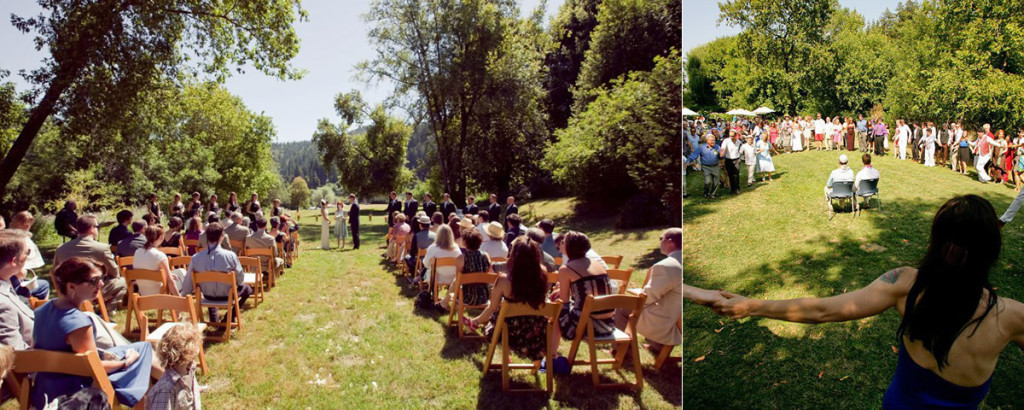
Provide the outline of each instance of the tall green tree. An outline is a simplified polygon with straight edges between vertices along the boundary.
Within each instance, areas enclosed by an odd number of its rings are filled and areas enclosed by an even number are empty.
[[[544,86],[547,91],[546,107],[549,118],[549,130],[564,128],[567,125],[574,99],[572,89],[577,81],[586,51],[589,47],[591,33],[597,24],[597,9],[602,0],[567,0],[560,8],[558,13],[550,23],[548,34],[552,43],[552,50],[546,54],[545,61],[548,71]]]
[[[306,16],[297,0],[264,1],[258,0],[242,0],[226,3],[209,0],[163,0],[139,2],[116,0],[101,0],[86,2],[71,0],[39,1],[45,13],[31,18],[12,16],[13,26],[25,33],[34,32],[36,47],[46,46],[51,54],[43,66],[31,72],[28,78],[41,96],[32,109],[17,138],[0,163],[0,198],[48,117],[57,114],[75,133],[87,135],[98,125],[121,121],[138,98],[156,86],[164,78],[177,78],[177,73],[195,68],[219,80],[225,78],[231,70],[250,64],[258,70],[280,78],[296,78],[302,74],[287,64],[298,53],[299,40],[291,24]]]
[[[772,104],[776,110],[791,113],[796,111],[802,96],[800,84],[806,80],[804,66],[809,63],[813,46],[823,41],[825,25],[837,7],[836,0],[730,0],[720,4],[721,15],[719,21],[742,28],[739,38],[740,49],[752,71],[757,73],[756,82],[752,84],[755,95],[746,99],[753,104]]]
[[[681,41],[682,0],[603,0],[598,8],[597,25],[592,33],[589,47],[586,51],[574,92],[576,110],[580,111],[592,100],[597,89],[612,80],[633,71],[650,71],[654,66],[654,57],[667,56],[673,47],[678,48]]]
[[[296,176],[291,183],[289,187],[289,199],[291,206],[295,209],[299,210],[303,209],[309,205],[311,192],[304,178],[300,176]]]
[[[411,178],[411,172],[404,167],[406,159],[406,149],[413,129],[400,120],[388,115],[383,106],[379,105],[370,111],[358,92],[354,92],[337,94],[335,108],[342,120],[340,125],[333,124],[327,119],[321,119],[313,136],[313,142],[318,148],[325,168],[336,170],[341,185],[360,196],[383,195],[400,186],[406,185]],[[370,120],[365,133],[355,135],[349,134],[346,130],[365,119]]]

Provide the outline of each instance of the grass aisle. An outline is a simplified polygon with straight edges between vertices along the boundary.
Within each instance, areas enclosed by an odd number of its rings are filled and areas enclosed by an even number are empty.
[[[302,211],[300,256],[258,308],[243,307],[242,331],[234,332],[230,343],[206,343],[210,375],[200,376],[200,383],[209,386],[202,398],[205,407],[217,409],[240,408],[532,408],[555,407],[611,408],[678,408],[681,404],[681,368],[671,363],[659,372],[652,369],[653,357],[641,348],[646,382],[642,392],[593,390],[588,367],[577,367],[572,375],[556,378],[552,397],[532,394],[503,395],[499,371],[481,377],[486,344],[458,341],[455,331],[444,327],[448,315],[424,314],[413,309],[414,291],[380,257],[386,227],[382,205],[364,207],[361,250],[338,251],[332,238],[332,251],[319,250],[320,225],[313,218],[317,211]],[[613,218],[572,218],[570,200],[538,201],[522,207],[528,221],[535,215],[554,218],[560,231],[564,226],[588,233],[599,253],[625,255],[624,266],[636,268],[632,283],[639,287],[647,267],[662,258],[656,249],[661,228],[638,230],[612,230]],[[60,239],[39,244],[48,262]],[[533,381],[532,375],[514,375],[514,380]],[[570,342],[562,342],[560,352],[567,355]],[[124,323],[123,309],[111,319]],[[372,221],[365,216],[367,210],[375,211]],[[100,235],[101,241],[107,237],[106,229]],[[631,380],[632,373],[622,373]]]
[[[904,265],[914,266],[924,254],[932,219],[941,204],[955,195],[974,193],[989,199],[1000,215],[1015,195],[1007,186],[984,184],[946,169],[927,167],[887,157],[872,161],[881,174],[882,211],[867,209],[854,219],[849,212],[839,213],[829,222],[823,203],[823,187],[831,170],[837,167],[838,151],[775,156],[776,181],[756,184],[738,196],[725,193],[712,202],[702,198],[702,176],[691,172],[686,179],[689,196],[684,206],[684,260],[685,282],[696,286],[726,289],[749,297],[775,299],[811,296],[830,296],[865,286],[887,270]],[[892,310],[873,318],[844,323],[807,325],[757,318],[736,321],[720,318],[710,310],[687,302],[684,308],[686,407],[699,408],[878,408],[896,366],[895,333],[900,317]],[[1020,220],[1004,228],[1002,255],[989,277],[1000,295],[1020,300],[1024,297],[1024,280],[1021,276],[1022,231]],[[1018,388],[1024,380],[1024,354],[1012,346],[1000,358],[985,405],[996,407],[1024,403]],[[860,153],[854,153],[849,161],[855,172],[861,168]]]

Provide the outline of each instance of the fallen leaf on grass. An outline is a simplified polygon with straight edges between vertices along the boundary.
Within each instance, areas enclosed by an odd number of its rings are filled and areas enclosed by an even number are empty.
[[[851,377],[852,376],[845,376],[841,378],[840,381],[843,381]]]
[[[725,328],[723,327],[724,328],[714,329],[715,334],[716,333],[719,333]]]
[[[820,379],[823,377],[824,371],[821,371],[818,376],[819,380]]]
[[[894,353],[898,353],[898,348],[894,346],[890,346],[892,350]]]
[[[707,355],[703,355],[699,357],[698,356],[695,360],[694,358],[694,362],[699,362],[705,360],[706,356]]]

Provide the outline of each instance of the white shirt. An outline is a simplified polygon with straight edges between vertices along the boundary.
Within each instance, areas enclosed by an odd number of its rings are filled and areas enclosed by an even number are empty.
[[[457,246],[454,250],[447,250],[440,248],[434,243],[427,248],[423,261],[423,266],[426,267],[426,275],[423,280],[429,281],[432,273],[432,266],[434,258],[440,258],[457,257],[461,255],[461,252]],[[456,276],[455,267],[446,267],[439,268],[437,280],[438,283],[449,284],[453,282]]]
[[[859,171],[856,175],[854,182],[854,189],[857,190],[860,184],[861,179],[862,180],[879,179],[879,172],[872,166],[867,165]]]
[[[814,126],[814,133],[817,134],[823,134],[825,131],[825,122],[824,120],[819,118],[819,119],[814,120],[813,124]]]
[[[508,254],[508,248],[503,240],[495,240],[489,238],[482,243],[479,250],[487,254],[493,259],[497,257],[503,258],[507,258]]]
[[[141,269],[159,271],[161,262],[167,260],[167,256],[154,247],[149,249],[141,248],[137,250],[134,255],[134,259],[132,265],[134,269]],[[163,293],[159,282],[147,280],[141,280],[137,282],[139,289],[139,294],[143,296]]]
[[[736,144],[732,139],[732,137],[723,140],[721,147],[725,158],[730,159],[737,159],[740,157],[739,148]]]
[[[751,165],[755,163],[756,159],[756,155],[754,150],[751,144],[743,144],[740,149],[740,151],[747,165]]]
[[[853,172],[849,167],[845,165],[832,171],[831,172],[829,178],[826,185],[827,187],[831,187],[834,182],[854,181],[855,176]]]
[[[909,127],[910,126],[904,125],[900,126],[897,130],[898,133],[897,138],[899,138],[902,140],[906,140],[911,135],[911,131]]]
[[[26,247],[31,251],[26,261],[24,268],[27,269],[35,269],[43,267],[45,264],[38,247],[31,238],[31,233],[27,231],[21,231],[26,233],[27,235],[25,239]]]

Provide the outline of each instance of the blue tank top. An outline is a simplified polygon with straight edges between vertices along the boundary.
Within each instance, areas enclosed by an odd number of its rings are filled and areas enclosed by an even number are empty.
[[[891,383],[883,398],[883,409],[915,409],[926,408],[977,409],[980,403],[986,397],[991,381],[991,377],[982,385],[974,387],[966,387],[957,385],[943,379],[930,370],[920,366],[911,358],[905,347],[901,341],[897,367]]]

